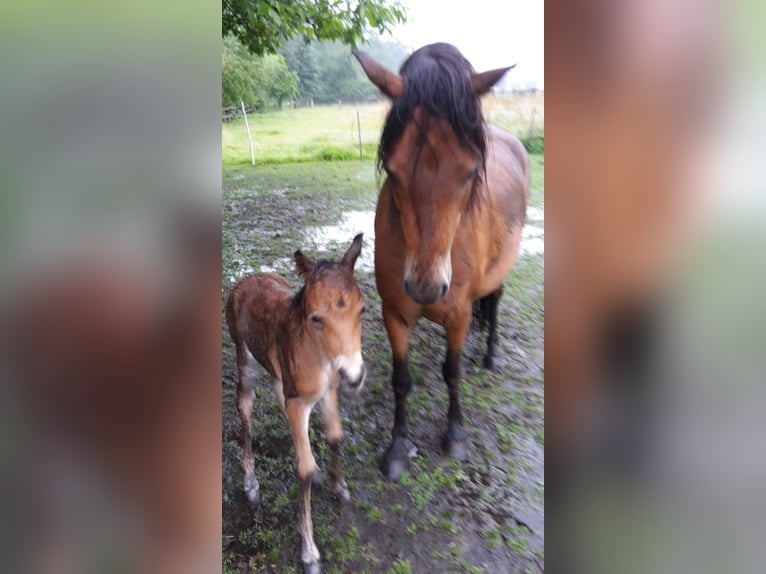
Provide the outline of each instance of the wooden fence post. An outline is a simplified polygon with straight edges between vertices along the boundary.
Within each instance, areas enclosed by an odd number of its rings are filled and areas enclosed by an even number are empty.
[[[254,151],[253,146],[249,124],[244,104],[242,100],[240,100],[243,114],[245,121],[248,137],[252,165],[255,166]]]

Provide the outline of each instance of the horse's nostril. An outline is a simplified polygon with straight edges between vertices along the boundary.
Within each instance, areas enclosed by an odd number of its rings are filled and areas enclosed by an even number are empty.
[[[447,283],[443,283],[441,289],[441,297],[444,297],[447,293],[449,288],[449,284]]]
[[[404,282],[404,289],[407,295],[411,297],[412,297],[411,285],[409,280],[405,279]]]

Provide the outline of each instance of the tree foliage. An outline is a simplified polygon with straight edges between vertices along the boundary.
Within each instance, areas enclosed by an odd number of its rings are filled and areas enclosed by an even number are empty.
[[[398,0],[222,0],[222,31],[224,37],[231,34],[238,38],[249,50],[258,55],[273,53],[286,41],[296,36],[302,37],[307,42],[318,40],[335,40],[344,44],[355,45],[363,39],[365,31],[371,29],[382,33],[390,30],[390,26],[405,21],[405,12]]]
[[[230,35],[223,39],[222,64],[222,103],[224,107],[238,106],[241,100],[250,108],[262,109],[270,105],[280,106],[286,101],[295,97],[298,92],[298,76],[287,68],[284,58],[280,55],[273,55],[258,57],[251,54],[240,41]]]
[[[358,101],[374,97],[377,91],[363,73],[361,67],[346,46],[336,42],[314,42],[307,44],[296,37],[284,44],[280,51],[289,69],[298,75],[298,98],[306,103],[312,100],[317,103],[331,103],[341,101]],[[359,48],[370,53],[379,61],[391,69],[397,70],[408,54],[404,46],[395,41],[384,41],[374,35]]]

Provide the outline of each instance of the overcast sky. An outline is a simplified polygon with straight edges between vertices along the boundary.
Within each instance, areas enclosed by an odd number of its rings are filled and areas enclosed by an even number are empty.
[[[405,25],[396,27],[392,37],[414,50],[426,44],[442,41],[454,44],[478,71],[506,66],[517,63],[517,67],[509,73],[509,82],[544,82],[544,0],[400,0],[408,10],[409,22]]]

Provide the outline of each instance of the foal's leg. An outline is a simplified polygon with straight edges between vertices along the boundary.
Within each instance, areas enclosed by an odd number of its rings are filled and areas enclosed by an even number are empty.
[[[443,438],[442,446],[448,455],[459,460],[465,460],[465,433],[462,425],[463,421],[459,401],[459,384],[461,375],[460,358],[465,337],[469,328],[471,316],[471,310],[469,305],[467,311],[450,318],[446,325],[447,337],[447,353],[443,369],[443,375],[449,391],[448,430]]]
[[[308,431],[309,417],[313,404],[300,397],[286,399],[286,413],[294,444],[296,457],[296,472],[299,488],[299,513],[298,528],[302,541],[302,559],[305,574],[319,574],[320,570],[319,563],[320,555],[313,539],[313,527],[311,515],[311,492],[312,478],[316,470],[316,464],[311,449]]]
[[[395,399],[395,417],[392,432],[392,441],[383,457],[381,468],[384,475],[391,479],[396,479],[402,474],[409,464],[409,455],[405,441],[408,435],[408,418],[406,410],[406,400],[412,386],[411,378],[408,366],[408,343],[410,328],[400,320],[399,316],[383,306],[383,317],[392,349],[393,357],[393,366],[392,383]]]
[[[256,370],[256,360],[243,344],[237,347],[237,363],[239,376],[237,390],[237,404],[241,425],[241,463],[244,473],[244,490],[249,502],[256,503],[259,497],[259,485],[254,472],[254,461],[252,449],[251,420],[253,401],[253,382]]]
[[[491,370],[494,369],[495,363],[497,339],[497,317],[499,301],[502,294],[503,286],[486,296],[481,301],[482,314],[484,314],[484,319],[488,321],[489,325],[489,332],[487,340],[487,352],[484,358],[484,367]]]
[[[325,429],[326,438],[330,451],[328,470],[332,483],[333,491],[344,501],[350,501],[350,494],[345,481],[342,476],[339,458],[339,447],[343,437],[343,430],[338,410],[337,399],[337,389],[330,389],[320,403]]]

